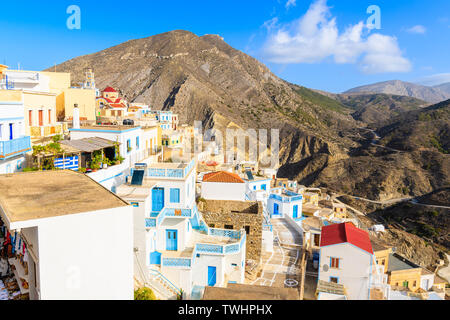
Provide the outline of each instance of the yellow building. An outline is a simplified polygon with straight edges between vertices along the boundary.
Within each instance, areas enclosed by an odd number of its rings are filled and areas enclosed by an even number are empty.
[[[303,203],[306,204],[313,204],[314,206],[318,206],[319,204],[319,196],[317,193],[309,192],[305,192],[303,195]]]
[[[163,133],[162,136],[162,144],[163,146],[172,147],[176,147],[180,146],[183,140],[183,137],[181,133],[179,132],[174,132],[170,133]]]
[[[37,92],[23,91],[23,95],[25,111],[26,134],[36,138],[39,137],[46,137],[58,134],[62,134],[64,131],[64,125],[57,122],[56,109],[56,94],[52,93]]]
[[[59,121],[68,120],[72,120],[73,116],[73,109],[75,104],[78,104],[80,112],[80,119],[94,121],[96,120],[96,98],[95,89],[91,88],[71,88],[71,73],[53,72],[41,72],[39,73],[50,78],[50,92],[55,93],[56,95],[56,104],[57,116]]]
[[[146,127],[142,128],[144,132],[143,137],[145,145],[145,149],[149,151],[151,155],[152,154],[153,154],[161,149],[162,143],[162,129],[158,126],[154,126],[152,127]]]
[[[388,276],[388,282],[393,288],[397,288],[401,287],[409,289],[412,292],[416,292],[420,287],[421,283],[422,269],[420,266],[416,265],[405,258],[395,253],[391,253],[389,257],[388,264],[387,272]]]
[[[372,239],[371,240],[372,246],[374,253],[376,259],[377,265],[384,267],[384,271],[385,275],[388,271],[389,259],[391,252],[392,254],[392,249],[391,247],[387,247]]]
[[[333,209],[335,217],[339,218],[340,219],[345,219],[349,218],[348,214],[347,213],[347,208],[345,204],[335,203],[333,203]]]

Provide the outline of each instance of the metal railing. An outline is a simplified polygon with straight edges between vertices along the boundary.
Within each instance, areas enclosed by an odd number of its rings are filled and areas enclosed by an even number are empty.
[[[24,137],[7,141],[0,141],[0,157],[1,159],[5,159],[10,157],[15,156],[21,153],[25,153],[31,150],[31,141],[29,136],[25,136],[27,137]]]
[[[178,294],[181,294],[181,290],[168,279],[158,271],[153,269],[149,269],[150,273],[153,274],[153,279],[160,279],[166,284],[173,290]]]
[[[157,168],[148,168],[147,171],[147,176],[149,177],[164,178],[185,178],[187,175],[195,165],[195,159],[192,159],[187,166],[183,169],[179,169]]]
[[[166,217],[172,217],[189,218],[193,218],[195,214],[196,214],[198,210],[196,206],[195,205],[193,209],[184,209],[166,208],[166,207],[162,209],[156,217],[150,217],[145,219],[146,227],[147,228],[154,228],[160,226],[163,221]]]
[[[303,196],[301,195],[292,196],[290,195],[282,195],[282,196],[275,194],[271,194],[269,197],[269,199],[274,199],[280,201],[284,203],[294,202],[295,201],[299,201],[303,200]]]

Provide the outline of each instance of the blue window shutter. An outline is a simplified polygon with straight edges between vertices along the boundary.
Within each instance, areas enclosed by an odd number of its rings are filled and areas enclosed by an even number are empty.
[[[139,149],[139,137],[136,137],[136,149]]]
[[[173,203],[179,203],[180,201],[180,189],[170,189],[170,202]]]

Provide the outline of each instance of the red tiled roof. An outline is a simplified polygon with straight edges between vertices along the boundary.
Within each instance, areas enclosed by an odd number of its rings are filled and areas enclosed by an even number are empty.
[[[351,223],[346,223],[338,224],[322,227],[320,247],[322,247],[342,243],[350,243],[367,252],[373,254],[372,246],[370,240],[369,235],[367,232],[356,227]]]
[[[103,92],[117,92],[114,88],[110,87],[108,87],[104,89]]]
[[[112,105],[110,102],[110,106],[113,108],[126,108],[126,106],[122,104],[116,104],[112,103]]]
[[[218,171],[220,172],[216,172],[205,174],[203,178],[203,182],[210,182],[229,183],[246,183],[236,174],[224,171]]]

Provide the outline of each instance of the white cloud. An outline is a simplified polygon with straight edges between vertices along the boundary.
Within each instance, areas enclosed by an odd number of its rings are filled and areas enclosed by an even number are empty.
[[[303,63],[318,63],[328,58],[333,58],[336,63],[340,64],[347,63],[358,64],[360,69],[366,73],[403,72],[410,71],[411,67],[409,60],[403,57],[396,38],[375,33],[369,35],[369,30],[363,22],[349,26],[340,34],[337,26],[336,18],[332,16],[325,0],[316,0],[310,7],[304,16],[297,20],[285,25],[272,24],[268,32],[268,36],[263,49],[266,57],[269,61],[282,64]]]
[[[288,8],[292,6],[292,7],[296,6],[296,0],[288,0],[286,3],[285,7]]]
[[[424,26],[420,25],[415,25],[417,26],[414,26],[406,30],[407,32],[417,34],[425,34],[427,30]]]

